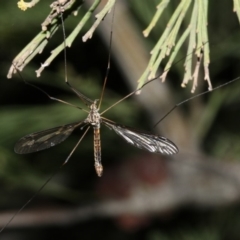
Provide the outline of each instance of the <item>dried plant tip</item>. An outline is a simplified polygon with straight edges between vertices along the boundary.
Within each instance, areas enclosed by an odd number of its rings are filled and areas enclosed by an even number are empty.
[[[42,26],[42,30],[45,31],[49,28],[47,27],[52,24],[57,17],[59,17],[59,15],[72,7],[72,6],[75,2],[75,0],[56,0],[58,1],[54,1],[50,6],[51,10],[52,9],[50,13],[47,17],[43,22],[41,25]]]
[[[162,78],[162,82],[165,82],[167,75],[169,71],[167,70],[166,69],[160,77],[161,80]]]
[[[108,13],[110,13],[110,12],[113,7],[115,3],[115,0],[109,0],[102,10],[96,15],[95,16],[96,19],[93,25],[92,26],[88,31],[82,38],[82,41],[85,42],[89,39],[91,39],[94,32],[98,26]]]
[[[205,74],[204,81],[205,79],[208,83],[208,87],[209,85],[208,90],[211,91],[212,91],[212,86],[209,73],[209,69],[208,66],[204,66],[204,70]]]
[[[198,61],[195,67],[195,70],[192,77],[193,81],[193,85],[192,88],[191,93],[194,93],[196,88],[197,88],[198,83],[197,82],[199,74],[200,64],[201,62]]]
[[[40,77],[42,72],[45,68],[49,66],[49,63],[46,62],[40,65],[42,66],[37,70],[35,71],[38,78],[39,77]]]

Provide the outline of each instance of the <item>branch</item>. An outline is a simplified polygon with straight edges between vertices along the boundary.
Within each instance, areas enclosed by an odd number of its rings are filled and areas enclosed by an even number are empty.
[[[101,202],[75,208],[68,208],[53,209],[48,207],[45,209],[30,210],[20,213],[7,228],[26,227],[39,227],[53,225],[65,226],[68,224],[74,224],[94,218],[99,217],[110,217],[117,218],[124,215],[141,216],[150,216],[166,212],[166,210],[172,210],[190,204],[200,208],[205,207],[216,207],[230,204],[240,199],[240,178],[239,174],[240,168],[240,163],[224,163],[219,160],[214,161],[205,157],[204,160],[200,157],[194,157],[184,154],[179,154],[177,160],[169,161],[161,160],[157,155],[146,154],[131,161],[127,161],[121,166],[117,168],[118,174],[114,173],[113,169],[106,172],[101,180],[103,184],[110,184],[106,189],[113,194],[117,192],[117,186],[121,187],[124,181],[128,180],[128,193],[125,197],[121,196],[116,200],[109,198]],[[150,163],[161,164],[161,171],[165,172],[164,176],[158,176],[159,182],[148,182],[145,174],[143,178],[139,178],[141,173],[139,172],[141,168],[132,168],[138,164],[147,163],[148,159]],[[7,220],[15,213],[11,212],[0,213],[0,226],[5,225]],[[143,167],[142,171],[146,170],[151,175],[158,170],[159,166],[152,166],[155,170],[151,173]],[[106,178],[111,175],[112,179]],[[114,176],[121,176],[118,179]]]

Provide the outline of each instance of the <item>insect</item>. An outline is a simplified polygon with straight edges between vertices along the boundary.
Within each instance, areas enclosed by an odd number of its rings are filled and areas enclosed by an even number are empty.
[[[83,129],[84,127],[88,127],[86,133],[91,125],[94,131],[94,164],[96,172],[99,177],[102,176],[103,171],[103,167],[101,161],[101,152],[100,129],[101,123],[108,127],[109,129],[113,130],[126,141],[134,146],[151,152],[165,154],[169,155],[178,153],[178,148],[173,142],[166,138],[161,136],[143,132],[139,130],[132,129],[132,128],[121,125],[103,117],[101,117],[101,113],[99,113],[99,106],[97,100],[92,101],[74,88],[70,86],[73,91],[88,105],[90,110],[86,119],[82,121],[69,124],[30,134],[20,139],[16,144],[14,149],[16,153],[23,154],[35,152],[49,148],[54,146],[62,142],[77,128]],[[69,158],[67,158],[66,163]]]

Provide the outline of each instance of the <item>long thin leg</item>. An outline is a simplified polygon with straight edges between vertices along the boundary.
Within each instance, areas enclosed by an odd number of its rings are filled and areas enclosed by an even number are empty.
[[[45,94],[50,100],[52,100],[63,103],[64,104],[74,107],[88,113],[89,111],[86,110],[82,108],[70,103],[60,99],[53,97],[50,95],[45,91],[39,87],[33,84],[26,81],[21,75],[20,73],[20,76],[24,82],[26,84],[32,87],[33,87],[38,90]]]
[[[0,229],[0,233],[7,227],[20,212],[33,200],[52,179],[60,170],[69,160],[73,153],[79,145],[82,140],[88,131],[90,127],[90,125],[85,131],[75,146],[71,152],[68,156],[67,158],[60,167],[58,167],[56,171],[53,172],[53,173],[47,180],[38,190],[21,208],[14,214],[4,226]]]
[[[115,10],[115,6],[114,4],[113,9],[111,25],[110,39],[109,46],[108,62],[107,67],[106,73],[105,75],[104,82],[101,93],[100,98],[99,104],[98,105],[98,109],[100,109],[102,101],[103,98],[106,85],[110,70],[111,56],[112,44],[113,30],[114,18]]]
[[[63,16],[62,12],[61,14],[62,27],[64,42],[63,40],[64,46],[64,61],[65,77],[65,82],[70,89],[79,97],[86,106],[90,106],[94,101],[90,99],[83,94],[72,86],[69,82],[67,76],[68,76],[67,71],[67,60],[66,43],[66,34],[64,26]]]
[[[153,128],[154,128],[164,119],[176,108],[185,103],[200,96],[207,94],[216,90],[223,87],[236,81],[240,79],[240,77],[238,77],[226,83],[220,85],[214,88],[210,91],[208,90],[199,94],[193,96],[177,104],[171,109],[156,123]]]
[[[68,156],[67,158],[61,166],[61,167],[67,163],[74,152],[84,137],[88,131],[90,127],[89,125],[88,127],[81,137],[78,142],[75,146],[71,152]]]

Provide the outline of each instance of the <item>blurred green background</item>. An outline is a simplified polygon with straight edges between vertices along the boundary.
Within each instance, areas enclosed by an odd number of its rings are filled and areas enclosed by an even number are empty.
[[[153,131],[170,139],[179,146],[180,154],[168,159],[136,149],[129,145],[112,131],[104,127],[101,128],[103,177],[99,178],[95,175],[93,153],[93,137],[90,131],[71,158],[68,164],[63,167],[41,192],[13,221],[0,235],[0,239],[95,239],[145,239],[149,240],[176,239],[240,239],[240,209],[239,205],[240,187],[239,169],[240,143],[240,116],[239,112],[240,80],[225,87],[184,104],[171,114]],[[44,183],[48,178],[64,161],[80,137],[82,132],[78,128],[65,142],[55,147],[41,152],[24,155],[15,154],[13,148],[17,140],[27,134],[84,119],[86,114],[77,109],[50,100],[39,91],[25,84],[18,75],[11,79],[6,78],[7,72],[12,60],[20,51],[40,30],[40,25],[48,13],[50,2],[42,1],[35,7],[25,12],[20,11],[14,1],[3,1],[0,8],[0,75],[0,105],[1,126],[0,137],[0,226],[6,224],[11,217]],[[152,0],[144,1],[130,0],[118,2],[115,9],[111,58],[111,66],[103,102],[102,109],[106,108],[133,90],[137,80],[147,63],[150,51],[159,37],[169,18],[179,2],[172,1],[158,24],[147,40],[140,34],[147,26],[155,11],[155,6],[160,2]],[[104,116],[121,124],[148,131],[175,104],[191,97],[190,88],[184,89],[180,87],[184,70],[183,63],[179,61],[170,72],[167,83],[157,85],[152,89],[150,84],[143,91],[142,95],[129,98],[110,110]],[[240,41],[239,24],[236,16],[232,11],[232,2],[225,0],[217,3],[213,2],[209,3],[209,20],[208,24],[211,53],[210,73],[213,86],[217,86],[239,76]],[[75,87],[92,99],[99,98],[107,67],[111,26],[111,16],[107,16],[103,23],[107,28],[99,28],[91,40],[83,43],[81,38],[91,25],[90,22],[67,52],[68,79]],[[45,51],[31,62],[21,74],[23,78],[35,84],[51,95],[82,107],[84,106],[65,84],[64,57],[61,53],[44,72],[40,78],[36,78],[35,71],[51,52],[63,39],[61,29],[51,40]],[[79,20],[87,7],[88,0],[81,10],[78,16],[67,19],[65,32],[69,33]],[[206,84],[200,79],[198,93],[206,90]],[[184,57],[188,43],[182,50],[177,59]],[[160,98],[168,91],[168,98]]]

